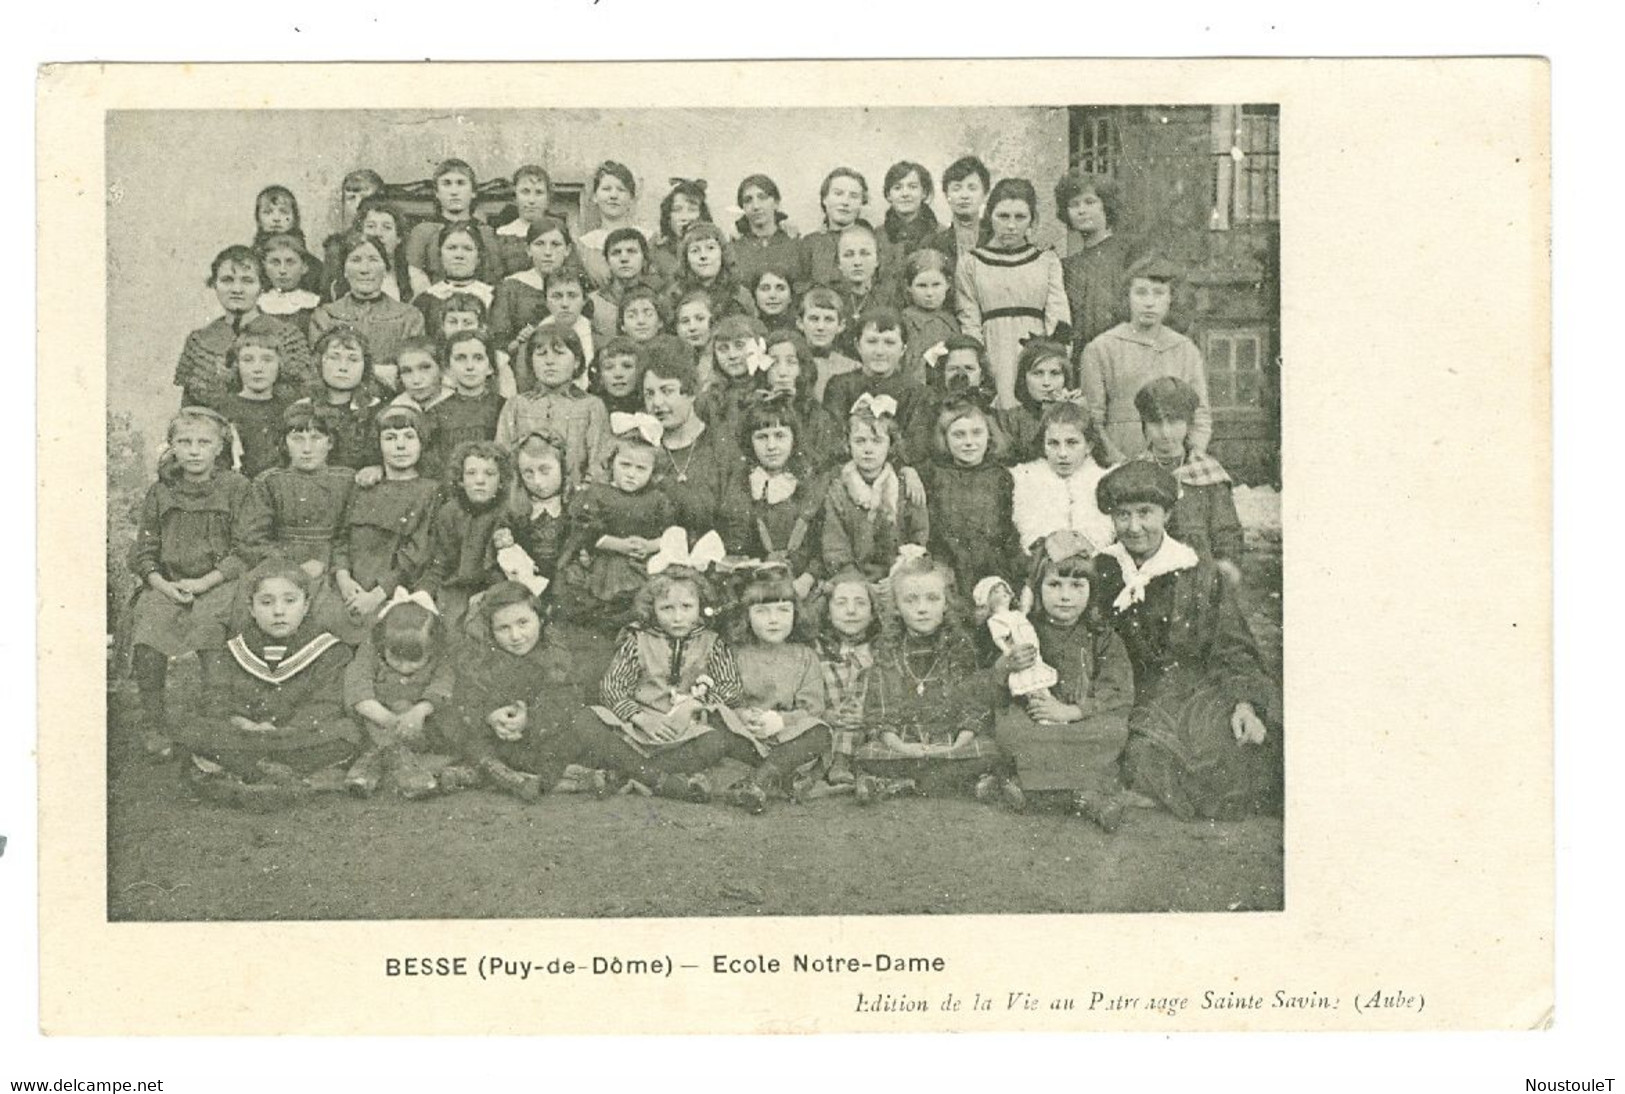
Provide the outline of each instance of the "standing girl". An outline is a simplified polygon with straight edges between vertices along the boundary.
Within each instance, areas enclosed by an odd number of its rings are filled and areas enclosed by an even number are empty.
[[[1035,248],[1029,236],[1037,218],[1037,198],[1032,184],[1024,179],[1003,179],[995,186],[987,204],[986,222],[988,240],[958,260],[955,290],[962,332],[978,339],[987,347],[1000,408],[1009,408],[1017,402],[1015,384],[1016,364],[1023,338],[1032,335],[1048,336],[1070,321],[1070,310],[1064,289],[1059,258],[1051,250]]]
[[[838,257],[838,245],[841,232],[861,221],[862,211],[869,198],[867,183],[863,175],[851,168],[837,167],[826,176],[820,187],[820,202],[825,216],[821,230],[802,236],[800,240],[796,288],[801,293],[814,286],[838,286],[842,280]],[[880,277],[889,277],[894,267],[889,243],[879,256]]]
[[[288,407],[284,415],[282,437],[287,465],[271,469],[258,476],[244,509],[241,548],[250,565],[277,557],[300,567],[312,580],[328,573],[332,560],[333,549],[354,485],[353,470],[328,466],[328,456],[339,430],[339,414],[327,405],[303,400]],[[311,595],[325,591],[312,586]]]
[[[1037,609],[1032,620],[1037,646],[1018,646],[1001,655],[993,670],[1002,680],[1041,661],[1055,668],[1060,680],[1042,694],[1026,701],[1006,700],[996,717],[995,734],[999,747],[1013,758],[1016,773],[1014,787],[1006,786],[1006,799],[1019,809],[1036,798],[1062,798],[1066,806],[1110,832],[1118,827],[1123,813],[1117,765],[1128,737],[1128,713],[1134,697],[1132,672],[1125,647],[1098,610],[1091,611],[1093,559],[1072,533],[1060,532],[1045,539],[1032,582]]]
[[[264,244],[274,235],[293,234],[303,245],[304,235],[297,199],[287,187],[280,185],[270,185],[261,190],[255,200],[255,214],[256,230],[253,242],[254,249],[263,253]]]
[[[637,413],[643,409],[642,388],[642,360],[638,344],[628,336],[616,335],[602,341],[599,350],[588,371],[588,392],[598,397],[609,413]]]
[[[580,236],[577,253],[596,286],[608,284],[609,269],[603,257],[605,242],[609,234],[619,228],[638,228],[648,238],[648,232],[633,221],[637,188],[632,172],[628,167],[615,161],[606,160],[594,171],[589,199],[597,211],[598,226]]]
[[[492,227],[475,218],[474,212],[477,184],[473,168],[463,160],[453,158],[441,162],[433,173],[437,215],[414,226],[407,240],[406,251],[408,262],[426,271],[432,280],[453,279],[462,275],[448,270],[443,242],[448,228],[459,227],[476,238],[476,271],[465,275],[471,279],[477,276],[483,284],[501,279],[497,240]],[[431,328],[436,325],[430,317]]]
[[[525,585],[505,580],[491,588],[480,601],[471,641],[458,657],[455,688],[460,752],[494,788],[532,802],[545,790],[553,787],[579,752],[569,721],[581,702],[580,689],[571,683],[570,653],[546,634],[541,610]]]
[[[651,244],[651,269],[660,280],[669,284],[685,278],[684,237],[689,228],[698,223],[712,223],[712,217],[707,203],[705,179],[674,179],[672,188],[661,202],[659,220],[660,233]]]
[[[377,393],[377,384],[373,377],[371,351],[364,336],[350,328],[335,328],[322,336],[315,348],[318,364],[318,383],[313,386],[313,400],[326,406],[335,413],[336,433],[327,461],[331,466],[358,469],[378,465],[377,439],[373,426],[373,417],[381,401]]]
[[[256,809],[278,808],[309,792],[316,780],[307,781],[300,776],[331,768],[322,784],[337,788],[360,735],[339,705],[350,648],[326,629],[313,603],[312,576],[287,559],[270,559],[243,577],[234,623],[220,659],[222,667],[203,694],[197,712],[180,724],[176,740],[192,754],[187,774],[197,792],[213,799]]]
[[[208,325],[188,334],[175,371],[174,384],[182,388],[182,405],[218,406],[228,390],[227,357],[238,335],[246,330],[263,331],[277,341],[281,366],[280,383],[287,393],[301,392],[312,373],[309,343],[294,325],[262,314],[256,304],[266,281],[264,268],[257,251],[237,244],[222,251],[214,258],[207,283],[215,292],[224,314]]]
[[[169,723],[165,692],[169,659],[198,651],[206,671],[214,663],[201,654],[219,649],[235,581],[245,570],[234,536],[251,489],[246,477],[218,465],[228,441],[230,425],[217,414],[203,407],[183,408],[169,423],[167,442],[171,460],[148,491],[142,505],[129,558],[130,570],[143,582],[133,608],[132,668],[140,699],[142,743],[148,754],[158,757],[170,755]],[[205,671],[204,691],[209,691],[214,673]]]
[[[332,552],[335,584],[353,625],[367,626],[397,586],[415,590],[430,559],[432,519],[440,496],[440,483],[420,476],[419,465],[426,427],[423,415],[412,406],[390,405],[375,417],[374,429],[382,458],[383,480],[353,493]]]
[[[760,271],[770,268],[781,270],[788,284],[788,275],[796,266],[798,255],[796,236],[788,227],[786,215],[780,211],[781,197],[779,188],[774,180],[762,173],[746,177],[739,185],[735,196],[742,214],[735,222],[734,250],[735,272],[741,282],[752,288]]]
[[[908,254],[903,266],[903,282],[907,299],[902,315],[905,346],[903,368],[905,376],[924,383],[927,379],[924,354],[933,347],[960,335],[960,322],[948,306],[950,285],[948,260],[941,252],[931,248],[921,248]]]
[[[452,394],[427,411],[440,449],[449,452],[465,442],[494,440],[505,401],[493,380],[494,347],[489,335],[482,330],[464,330],[448,335],[444,344],[447,372],[452,382]]]
[[[662,287],[659,277],[650,271],[650,254],[648,244],[641,232],[632,228],[619,228],[606,237],[603,250],[610,277],[604,285],[593,288],[589,298],[595,340],[605,340],[617,334],[619,315],[627,293],[642,285],[658,290]]]
[[[869,677],[865,706],[868,740],[856,750],[855,762],[860,773],[855,796],[860,805],[912,790],[923,793],[966,792],[984,775],[1000,773],[1007,764],[991,737],[991,690],[986,674],[978,671],[975,649],[958,618],[951,574],[927,555],[902,560],[891,573],[892,595],[901,627],[896,638],[883,644]]]
[[[470,598],[505,579],[497,560],[493,537],[505,516],[513,465],[506,451],[491,441],[462,442],[453,452],[448,465],[450,497],[439,504],[431,528],[430,561],[418,585],[434,598],[451,633],[460,634]]]
[[[506,345],[518,337],[522,329],[533,324],[548,313],[546,279],[561,269],[570,258],[572,247],[568,226],[561,220],[545,215],[530,223],[522,238],[525,242],[528,261],[526,266],[508,275],[496,286],[490,308],[490,327],[499,344]]]
[[[495,227],[498,263],[503,275],[511,275],[533,267],[534,257],[530,252],[531,230],[537,223],[550,216],[551,180],[546,170],[538,165],[528,164],[520,167],[514,172],[512,183],[515,202],[513,206],[504,208],[504,212],[511,212],[513,217]]]
[[[573,496],[569,509],[571,532],[563,553],[566,563],[562,591],[573,619],[618,627],[624,624],[633,599],[646,582],[645,562],[656,553],[662,533],[676,521],[676,511],[668,496],[654,484],[661,429],[648,415],[637,415],[614,440],[608,463],[607,481],[587,484]]]
[[[796,453],[799,461],[811,472],[822,473],[841,463],[846,456],[846,437],[841,421],[816,397],[817,365],[809,345],[799,331],[772,331],[764,342],[769,363],[764,375],[766,387],[771,392],[788,397],[795,416]]]
[[[546,320],[521,344],[516,372],[534,380],[506,402],[497,421],[495,438],[499,444],[510,445],[527,434],[546,430],[564,438],[565,483],[573,489],[584,482],[592,471],[606,464],[613,441],[608,414],[600,398],[583,390],[575,381],[586,369],[585,353],[574,332]]]
[[[1083,350],[1081,373],[1083,389],[1096,423],[1115,453],[1130,459],[1146,451],[1146,440],[1134,399],[1143,386],[1161,376],[1183,380],[1196,394],[1199,400],[1184,444],[1192,455],[1205,455],[1213,432],[1204,362],[1199,349],[1189,338],[1163,325],[1171,306],[1176,271],[1172,264],[1153,256],[1136,263],[1127,273],[1127,296],[1131,320],[1117,325],[1090,342]]]
[[[466,293],[476,296],[488,310],[494,297],[491,285],[479,276],[486,259],[485,243],[479,231],[466,222],[446,225],[440,229],[435,241],[435,251],[440,278],[414,300],[413,305],[423,312],[427,329],[439,329],[446,299],[454,293]]]
[[[693,223],[683,234],[679,243],[678,264],[671,292],[677,297],[692,289],[702,289],[708,292],[713,302],[716,317],[739,314],[754,318],[756,309],[752,293],[738,282],[732,270],[726,237],[720,228],[708,221]]]
[[[752,767],[752,773],[728,790],[727,801],[754,814],[763,812],[769,795],[783,790],[782,778],[829,755],[832,735],[825,721],[826,695],[820,660],[809,645],[802,601],[786,573],[756,576],[743,590],[738,609],[741,614],[733,630],[733,648],[742,694],[738,703],[719,707],[718,714],[729,731],[728,754]]]
[[[750,291],[758,319],[770,330],[795,329],[797,314],[796,300],[792,287],[790,266],[775,263],[765,264],[747,278],[742,275],[743,284]]]
[[[747,406],[739,424],[741,446],[751,460],[751,468],[741,484],[745,491],[730,501],[748,513],[741,522],[747,529],[742,552],[753,559],[783,563],[799,597],[809,597],[822,570],[819,554],[821,516],[826,489],[824,478],[811,469],[801,455],[801,423],[790,394],[783,392],[760,392]]]
[[[873,588],[858,570],[846,569],[830,578],[823,601],[822,622],[816,644],[826,687],[826,717],[832,729],[832,759],[826,778],[831,785],[851,785],[855,779],[851,760],[865,734],[864,713],[868,683],[882,626]]]
[[[263,471],[282,463],[284,452],[282,441],[283,414],[291,401],[280,394],[278,382],[281,366],[278,339],[264,331],[250,330],[239,335],[228,359],[229,392],[220,403],[219,412],[231,426],[227,446],[236,457],[237,470],[251,481]]]
[[[888,396],[861,396],[852,407],[848,429],[850,459],[827,489],[822,528],[822,559],[827,572],[835,572],[854,565],[873,582],[887,576],[903,544],[926,545],[929,537],[929,520],[925,504],[914,504],[902,490],[895,463],[900,460],[901,436],[895,417],[895,402]]]
[[[1070,304],[1072,333],[1078,349],[1128,317],[1122,293],[1126,272],[1136,258],[1135,249],[1123,235],[1116,234],[1117,187],[1112,177],[1072,171],[1062,176],[1055,185],[1057,215],[1067,227],[1066,256],[1062,263],[1064,285]]]
[[[882,224],[885,237],[901,254],[909,254],[925,246],[940,229],[939,223],[931,206],[934,190],[931,174],[923,165],[907,161],[892,164],[884,176],[883,195],[889,205]]]
[[[1066,347],[1054,340],[1033,338],[1024,345],[1017,362],[1016,392],[1018,401],[1016,405],[994,412],[1010,443],[1009,460],[1016,463],[1037,459],[1043,456],[1042,417],[1047,404],[1067,396],[1070,371]],[[1073,391],[1072,397],[1075,401],[1080,394]]]
[[[511,499],[505,524],[515,544],[529,556],[537,575],[550,583],[554,581],[560,560],[566,549],[570,524],[565,508],[566,490],[564,469],[567,447],[563,438],[550,431],[534,431],[522,436],[511,448],[515,471],[515,481],[510,491]]]
[[[392,274],[383,282],[383,294],[402,304],[408,303],[430,287],[432,282],[427,273],[408,260],[405,250],[408,223],[398,208],[382,199],[368,198],[362,203],[351,230],[379,241]],[[330,260],[327,270],[331,274],[342,271],[344,259],[335,253],[334,246],[347,246],[344,235],[336,235],[329,240],[328,249]],[[342,291],[335,287],[331,299],[342,295]]]
[[[1110,520],[1096,505],[1096,487],[1112,464],[1106,448],[1085,408],[1071,401],[1057,401],[1046,405],[1041,421],[1044,457],[1013,467],[1013,518],[1020,544],[1031,555],[1040,540],[1054,532],[1066,530],[1083,535],[1091,552],[1101,550],[1114,537]]]
[[[391,297],[384,289],[393,282],[392,253],[378,238],[351,232],[336,251],[340,264],[341,279],[336,285],[337,299],[321,306],[312,314],[309,328],[313,340],[318,340],[337,327],[349,327],[364,335],[379,366],[378,373],[383,383],[391,389],[399,387],[393,365],[405,340],[422,336],[426,331],[424,315],[420,310]]]
[[[627,627],[600,687],[601,704],[582,709],[574,722],[579,743],[593,765],[627,776],[663,796],[689,801],[709,801],[713,790],[705,772],[727,753],[727,731],[709,720],[712,708],[738,706],[744,696],[731,647],[705,622],[713,605],[710,584],[701,573],[685,566],[672,566],[651,577],[634,603],[635,622]]]
[[[1013,481],[1011,473],[997,458],[1004,440],[979,401],[955,394],[945,400],[936,416],[933,432],[934,456],[921,470],[927,496],[931,555],[952,569],[960,595],[967,598],[978,581],[991,575],[1016,583],[1022,555],[1013,520]]]
[[[307,331],[311,315],[322,301],[312,287],[318,284],[320,276],[318,263],[306,250],[302,239],[290,232],[269,236],[259,248],[267,277],[267,285],[257,302],[260,311],[293,324],[302,332]]]
[[[362,210],[365,203],[381,194],[385,186],[383,179],[377,172],[365,167],[347,173],[341,181],[334,222],[339,226],[339,230],[329,235],[323,242],[323,282],[321,289],[325,301],[335,299],[337,294],[331,292],[331,283],[342,263],[336,252],[347,233],[358,228]]]

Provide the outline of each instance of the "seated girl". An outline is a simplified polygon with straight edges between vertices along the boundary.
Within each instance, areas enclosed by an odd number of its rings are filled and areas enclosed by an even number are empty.
[[[722,706],[717,713],[732,735],[728,738],[729,755],[753,767],[752,773],[728,791],[728,802],[752,813],[762,813],[770,795],[784,791],[782,779],[829,756],[831,732],[824,720],[826,697],[820,660],[807,642],[803,603],[785,571],[764,571],[744,588],[738,608],[740,615],[733,633],[733,648],[743,694],[738,705]]]
[[[431,599],[424,593],[409,594],[398,586],[345,671],[344,706],[362,727],[364,751],[348,770],[344,785],[359,796],[371,796],[386,780],[405,798],[412,799],[473,784],[477,779],[469,770],[450,767],[457,737],[452,727],[453,668],[442,623]]]
[[[740,440],[751,461],[751,470],[738,484],[741,493],[725,502],[744,511],[734,523],[745,530],[742,553],[754,559],[785,564],[799,596],[809,596],[823,570],[820,554],[822,512],[826,490],[825,477],[810,468],[801,456],[801,423],[788,394],[763,392],[748,406],[740,427]]]
[[[1027,671],[1040,662],[1051,665],[1060,679],[1045,691],[1025,698],[1008,697],[995,719],[995,734],[999,747],[1013,759],[1016,775],[1002,786],[1006,800],[1018,810],[1029,804],[1058,804],[1093,821],[1107,832],[1115,831],[1124,813],[1117,766],[1128,736],[1128,714],[1134,696],[1132,673],[1124,645],[1098,611],[1091,611],[1092,559],[1075,534],[1058,531],[1045,539],[1032,584],[1036,603],[1031,622],[1037,644],[1022,644],[1005,651],[994,665],[995,675],[1003,679]]]
[[[493,538],[505,515],[512,465],[505,450],[491,441],[466,442],[455,449],[448,465],[450,497],[439,504],[431,528],[430,559],[419,586],[433,597],[451,634],[460,635],[471,598],[504,579]]]
[[[826,777],[831,786],[850,786],[855,780],[851,759],[864,736],[864,712],[868,682],[882,628],[874,590],[861,572],[848,568],[829,578],[822,601],[822,619],[817,638],[817,650],[823,671],[827,698],[826,717],[832,729],[832,758]]]
[[[852,565],[860,569],[872,582],[885,578],[904,543],[924,547],[930,533],[926,505],[915,504],[903,487],[894,463],[900,459],[900,433],[895,417],[895,404],[888,396],[863,396],[854,405],[849,419],[848,440],[851,457],[827,489],[822,528],[822,559],[827,572],[835,572]]]
[[[855,794],[860,805],[902,793],[970,792],[984,775],[1000,775],[1008,766],[993,740],[991,718],[993,696],[986,674],[978,671],[975,647],[958,618],[951,572],[928,556],[916,555],[901,559],[891,573],[891,593],[901,628],[895,638],[883,643],[868,677],[864,716],[868,738],[853,757],[859,773]]]
[[[458,657],[454,691],[460,752],[493,787],[531,802],[558,782],[578,752],[569,721],[581,702],[580,689],[571,683],[570,653],[547,637],[541,613],[529,590],[518,582],[504,581],[494,586],[480,599],[470,641]]]
[[[625,423],[611,450],[607,481],[589,483],[573,496],[569,509],[571,531],[564,548],[559,596],[569,620],[612,630],[627,624],[634,598],[647,580],[646,562],[657,551],[660,537],[676,520],[677,510],[667,494],[654,484],[660,434],[659,424],[645,414]]]
[[[313,789],[334,789],[342,785],[343,767],[354,754],[359,734],[339,705],[350,648],[319,624],[312,609],[312,577],[298,566],[284,559],[271,559],[246,574],[220,670],[201,697],[197,711],[177,724],[176,741],[191,754],[186,773],[195,790],[206,798],[259,810],[284,807]]]
[[[1214,457],[1192,450],[1187,441],[1201,401],[1193,388],[1178,378],[1161,377],[1145,385],[1134,397],[1147,444],[1147,457],[1172,474],[1182,487],[1169,521],[1168,534],[1195,550],[1199,558],[1213,561],[1223,576],[1239,587],[1241,576],[1238,564],[1244,551],[1243,532],[1233,499],[1230,476]]]
[[[1110,606],[1109,619],[1124,643],[1133,669],[1135,696],[1122,767],[1128,788],[1153,798],[1181,818],[1235,819],[1253,812],[1278,812],[1282,793],[1280,697],[1238,603],[1237,592],[1215,567],[1166,532],[1180,492],[1176,478],[1150,460],[1133,460],[1108,474],[1098,485],[1099,505],[1112,519],[1118,539],[1097,558],[1098,602]]]
[[[578,740],[588,764],[611,772],[611,784],[628,777],[661,796],[699,802],[709,801],[713,792],[707,772],[727,751],[727,730],[712,720],[715,708],[740,706],[743,696],[736,661],[728,644],[706,623],[713,593],[703,574],[686,566],[671,566],[652,576],[635,600],[636,621],[626,629],[600,688],[601,704],[582,709],[574,722]]]

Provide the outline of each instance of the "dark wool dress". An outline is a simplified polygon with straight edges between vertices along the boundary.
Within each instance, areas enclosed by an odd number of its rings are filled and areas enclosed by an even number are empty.
[[[941,459],[921,468],[927,499],[929,518],[929,551],[933,557],[953,567],[960,593],[968,598],[977,581],[986,576],[999,576],[1018,586],[1026,575],[1021,572],[1023,556],[1012,518],[1013,481],[1009,469],[985,459],[981,465],[968,469]]]
[[[1151,579],[1143,600],[1111,614],[1111,621],[1122,638],[1133,668],[1136,699],[1129,721],[1130,737],[1122,764],[1129,787],[1156,798],[1180,818],[1236,819],[1249,813],[1278,811],[1281,803],[1281,707],[1278,687],[1269,675],[1233,590],[1210,563],[1205,562]],[[1270,732],[1263,745],[1242,745],[1235,740],[1230,723],[1237,702],[1250,702]],[[1103,556],[1096,562],[1105,603],[1111,604],[1122,584],[1122,574],[1114,558]]]
[[[583,697],[580,686],[572,682],[570,653],[544,636],[525,655],[512,654],[486,639],[471,641],[456,655],[452,726],[460,754],[474,763],[491,757],[516,770],[539,775],[547,788],[553,785],[579,753],[570,728],[571,717],[581,708]],[[525,704],[528,723],[519,741],[502,740],[485,720],[492,712],[518,702]]]
[[[224,640],[224,625],[245,563],[236,551],[235,530],[252,489],[247,480],[234,471],[218,471],[205,483],[159,481],[150,488],[143,503],[130,556],[130,569],[143,582],[134,602],[132,643],[151,647],[171,657],[216,646]],[[155,571],[170,581],[202,577],[218,569],[226,581],[190,604],[181,605],[146,584],[147,576]]]

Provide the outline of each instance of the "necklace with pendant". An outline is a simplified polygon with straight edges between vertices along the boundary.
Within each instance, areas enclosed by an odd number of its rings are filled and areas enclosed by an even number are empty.
[[[665,449],[669,461],[676,472],[676,482],[685,484],[688,480],[688,470],[694,461],[695,455],[691,444],[688,458],[682,465],[678,464],[670,448]]]
[[[923,675],[917,676],[913,672],[908,651],[905,649],[900,660],[904,671],[908,678],[916,682],[915,691],[917,696],[923,697],[926,689],[926,684],[934,677],[943,652],[941,649],[936,652],[928,669]]]

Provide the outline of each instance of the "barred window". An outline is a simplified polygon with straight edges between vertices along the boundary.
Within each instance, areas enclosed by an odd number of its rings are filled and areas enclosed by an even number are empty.
[[[1263,404],[1263,367],[1266,357],[1267,333],[1261,328],[1210,329],[1205,336],[1204,353],[1208,382],[1210,404],[1215,408],[1257,408]]]
[[[1072,144],[1075,168],[1087,174],[1113,175],[1117,172],[1122,154],[1121,141],[1115,109],[1082,107],[1072,109]]]
[[[1276,222],[1279,218],[1279,106],[1272,104],[1247,104],[1238,106],[1218,106],[1213,108],[1212,132],[1213,172],[1213,207],[1210,226],[1219,231],[1235,225]]]

